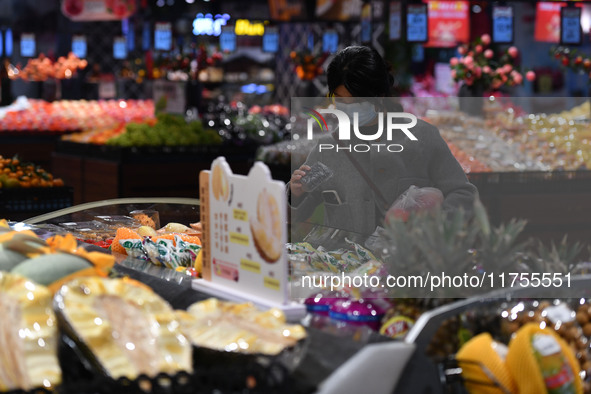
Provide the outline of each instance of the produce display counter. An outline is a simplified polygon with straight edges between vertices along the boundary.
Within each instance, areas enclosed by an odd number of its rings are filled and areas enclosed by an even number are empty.
[[[106,393],[124,389],[128,392],[142,392],[143,384],[150,384],[154,390],[165,389],[160,385],[173,384],[175,393],[217,391],[223,393],[243,392],[248,393],[266,392],[313,393],[347,392],[352,387],[359,387],[364,378],[372,377],[372,381],[363,384],[374,393],[389,393],[402,372],[402,367],[413,352],[414,345],[395,340],[373,333],[359,337],[352,337],[337,335],[310,326],[302,349],[286,363],[279,358],[252,357],[235,357],[229,365],[226,360],[222,365],[216,355],[198,361],[203,367],[190,374],[174,376],[160,374],[156,380],[144,377],[131,381],[109,379],[85,369],[75,348],[64,347],[60,354],[60,362],[69,367],[61,392],[87,392]],[[162,223],[172,220],[185,222],[199,220],[199,209],[198,200],[172,198],[146,199],[123,199],[93,202],[30,218],[24,224],[37,225],[56,225],[63,222],[78,221],[87,221],[99,214],[114,217],[138,210],[157,210]],[[129,257],[119,256],[111,276],[117,277],[126,276],[137,280],[148,286],[174,308],[184,310],[194,303],[212,297],[191,287],[192,278],[179,272]],[[88,250],[99,250],[97,246],[87,245]]]
[[[39,131],[0,131],[0,155],[7,157],[11,157],[17,155],[23,159],[33,162],[37,164],[51,172],[52,158],[52,154],[56,149],[61,137],[65,133],[61,132]],[[77,131],[67,131],[72,133]]]
[[[220,155],[225,156],[236,173],[244,174],[248,172],[254,160],[255,147],[217,146],[203,146],[140,148],[124,148],[76,143],[61,141],[53,155],[52,163],[55,173],[60,174],[66,184],[74,187],[74,204],[86,202],[125,197],[157,196],[170,197],[195,197],[198,192],[198,176],[194,175],[209,167],[214,158]]]
[[[504,337],[512,354],[516,352],[509,343],[512,333],[522,333],[530,329],[533,321],[546,334],[564,338],[568,343],[562,352],[575,349],[576,355],[569,367],[575,372],[569,379],[581,379],[585,394],[591,391],[588,341],[591,334],[591,275],[577,275],[573,272],[568,281],[552,282],[552,289],[518,284],[462,300],[444,299],[397,299],[394,306],[402,308],[400,318],[421,302],[427,307],[407,330],[404,339],[392,339],[374,332],[359,331],[359,326],[319,325],[312,323],[306,326],[307,339],[288,363],[279,358],[236,357],[222,364],[215,354],[201,355],[200,368],[189,374],[166,375],[161,373],[155,378],[141,376],[136,380],[111,379],[90,370],[81,363],[81,355],[73,345],[61,341],[60,364],[67,367],[61,392],[144,392],[147,384],[153,392],[246,392],[324,393],[345,392],[400,393],[466,393],[466,384],[476,384],[483,390],[487,387],[500,385],[502,376],[495,369],[492,375],[482,373],[479,380],[469,380],[467,362],[461,354],[463,349],[482,333],[488,333],[500,342]],[[25,221],[25,225],[52,225],[72,221],[87,221],[98,215],[115,217],[139,210],[158,212],[162,224],[169,221],[192,222],[200,220],[199,200],[191,199],[143,198],[93,202],[35,217]],[[176,309],[185,310],[195,302],[206,300],[210,295],[191,287],[193,279],[185,274],[130,257],[118,256],[112,275],[118,277],[125,276],[142,282]],[[522,375],[516,369],[507,369],[521,381],[535,377]],[[552,179],[558,188],[563,178],[556,177]],[[100,250],[95,246],[86,246],[90,250]],[[487,358],[476,363],[486,363]]]

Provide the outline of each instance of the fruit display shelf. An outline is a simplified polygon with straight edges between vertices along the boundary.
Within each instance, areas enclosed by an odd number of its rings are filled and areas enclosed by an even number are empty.
[[[61,141],[53,155],[52,165],[54,173],[59,174],[65,183],[74,187],[74,204],[78,203],[125,197],[198,197],[198,175],[201,170],[209,169],[212,161],[219,156],[225,156],[235,173],[246,174],[254,161],[256,147],[227,145],[215,146],[141,147],[118,147],[83,144]]]
[[[0,189],[0,216],[8,218],[12,220],[24,220],[31,217],[45,213],[69,207],[73,205],[73,189],[70,187],[39,187],[37,188],[6,188]]]

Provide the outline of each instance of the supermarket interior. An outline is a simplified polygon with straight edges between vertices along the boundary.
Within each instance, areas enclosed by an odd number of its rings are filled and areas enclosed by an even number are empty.
[[[523,393],[591,393],[591,1],[367,0],[0,0],[0,393]]]

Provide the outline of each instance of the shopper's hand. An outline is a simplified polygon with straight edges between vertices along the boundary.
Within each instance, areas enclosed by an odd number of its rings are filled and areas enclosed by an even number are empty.
[[[311,169],[308,165],[302,165],[299,169],[295,170],[292,175],[290,181],[290,188],[291,192],[294,197],[300,197],[304,192],[301,182],[301,180],[307,173],[305,172]]]

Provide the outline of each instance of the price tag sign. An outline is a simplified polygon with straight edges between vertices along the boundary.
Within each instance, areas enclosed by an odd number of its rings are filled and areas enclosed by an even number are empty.
[[[113,57],[116,59],[123,59],[127,58],[127,45],[125,37],[115,37],[113,45]]]
[[[233,26],[223,26],[222,31],[220,35],[220,47],[221,51],[226,52],[232,52],[236,50],[236,35]]]
[[[407,16],[406,20],[407,24],[406,29],[407,37],[407,41],[420,43],[428,41],[428,12],[426,4],[409,4],[407,7]]]
[[[372,8],[371,4],[368,3],[363,5],[361,16],[361,41],[365,43],[371,42],[372,29],[371,22],[372,14],[371,12]]]
[[[158,22],[155,24],[154,37],[154,49],[167,51],[171,50],[172,46],[172,36],[171,23],[165,22]]]
[[[246,176],[233,174],[224,157],[218,157],[213,161],[211,170],[201,172],[199,181],[201,208],[201,222],[204,228],[203,239],[203,278],[219,287],[271,301],[280,305],[287,304],[289,300],[287,255],[285,245],[287,241],[287,207],[284,182],[272,180],[270,171],[266,165],[257,161]]]
[[[393,41],[400,40],[401,38],[401,29],[402,25],[401,8],[402,10],[401,2],[397,1],[393,2],[390,2],[389,17],[389,39]]]
[[[323,52],[328,53],[333,53],[337,51],[338,49],[339,38],[338,33],[334,30],[328,30],[323,33],[322,42],[323,40]]]
[[[98,93],[99,99],[112,99],[116,97],[116,86],[114,81],[100,81],[98,87]]]
[[[160,101],[164,97],[166,100],[166,106],[164,111],[168,113],[180,114],[184,114],[186,109],[186,94],[185,85],[183,82],[163,80],[156,80],[153,84],[153,101],[156,102]]]
[[[561,7],[561,20],[560,43],[568,45],[580,45],[582,42],[581,15],[581,8],[577,7],[567,7]]]
[[[20,47],[21,56],[26,57],[34,57],[36,52],[36,43],[34,34],[26,33],[21,34]]]
[[[264,52],[274,53],[278,52],[279,44],[279,32],[277,27],[267,27],[263,36],[263,44],[262,48]]]
[[[493,43],[498,43],[509,44],[513,42],[514,38],[514,27],[513,6],[494,6],[492,12],[493,23],[492,36]]]
[[[87,54],[87,45],[86,36],[82,35],[75,35],[72,39],[72,51],[77,57],[82,58],[86,58]]]

